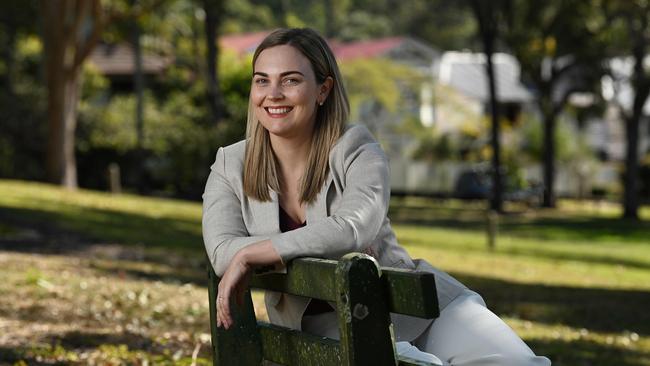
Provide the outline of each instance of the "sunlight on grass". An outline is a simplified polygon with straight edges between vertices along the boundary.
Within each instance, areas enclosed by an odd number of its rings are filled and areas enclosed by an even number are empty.
[[[0,195],[0,208],[8,209],[14,216],[55,224],[67,230],[75,231],[103,242],[117,241],[126,244],[145,244],[149,246],[172,247],[197,253],[202,250],[201,227],[201,206],[197,203],[179,200],[152,198],[125,194],[115,195],[101,192],[82,190],[72,192],[61,189],[55,186],[39,183],[12,181],[0,181],[0,189],[4,194]]]
[[[88,191],[69,192],[47,184],[0,180],[0,214],[11,220],[0,223],[0,239],[37,241],[42,224],[47,226],[57,240],[59,228],[82,235],[95,245],[94,254],[69,253],[60,255],[21,254],[19,249],[0,252],[0,338],[9,333],[12,339],[27,339],[10,350],[0,347],[0,360],[43,360],[49,362],[109,362],[170,364],[189,364],[194,347],[199,347],[198,365],[208,361],[209,332],[200,203]],[[393,199],[389,213],[399,241],[414,258],[423,258],[480,292],[490,307],[510,324],[536,352],[550,356],[554,365],[650,365],[650,228],[650,207],[640,208],[641,222],[619,220],[620,205],[609,202],[560,200],[557,210],[530,209],[519,204],[507,203],[508,214],[500,216],[496,249],[487,249],[485,203],[403,197]],[[258,319],[268,321],[261,291],[251,293]],[[76,352],[78,345],[86,345],[86,351]],[[124,259],[115,250],[129,253]]]
[[[394,227],[399,241],[406,247],[411,256],[426,259],[434,265],[447,271],[458,273],[469,273],[473,275],[506,279],[517,282],[622,288],[650,289],[650,246],[640,246],[635,244],[613,243],[600,243],[596,246],[592,245],[586,250],[587,243],[579,244],[572,242],[555,242],[551,243],[507,237],[499,237],[496,250],[491,253],[487,248],[485,234],[461,232],[453,230],[396,225]]]

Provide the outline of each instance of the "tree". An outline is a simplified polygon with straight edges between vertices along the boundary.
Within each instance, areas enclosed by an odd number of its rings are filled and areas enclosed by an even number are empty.
[[[544,129],[543,136],[543,173],[544,189],[542,206],[547,207],[555,207],[555,134],[557,117],[564,108],[572,93],[580,91],[595,91],[603,71],[601,65],[604,56],[601,39],[604,27],[593,20],[598,16],[597,10],[591,2],[578,0],[556,0],[541,2],[533,2],[522,0],[511,0],[503,3],[502,8],[506,16],[504,36],[505,43],[519,60],[526,83],[536,90],[538,107],[541,112]]]
[[[48,93],[48,138],[46,162],[47,177],[50,182],[59,184],[69,189],[77,189],[77,175],[75,153],[75,133],[77,121],[77,109],[82,65],[99,40],[107,25],[117,18],[131,16],[136,16],[150,9],[139,6],[129,8],[122,3],[113,3],[112,7],[105,9],[100,0],[42,0],[43,24],[43,37],[45,48],[45,70]]]
[[[480,0],[472,0],[470,4],[479,25],[479,34],[486,59],[486,71],[488,79],[490,102],[490,110],[492,123],[491,134],[492,156],[492,192],[490,200],[490,209],[498,212],[502,212],[502,178],[501,173],[499,119],[497,95],[495,82],[496,78],[492,61],[492,56],[495,50],[495,45],[498,35],[498,17],[499,15],[494,2],[487,2]]]
[[[205,12],[205,32],[207,49],[206,60],[208,81],[207,79],[207,97],[212,115],[213,122],[218,123],[223,116],[223,107],[222,94],[219,88],[219,80],[217,64],[218,64],[218,51],[217,42],[220,25],[224,10],[223,1],[219,0],[203,0],[203,8]]]
[[[650,39],[650,4],[646,1],[635,0],[623,2],[603,2],[604,10],[610,26],[610,33],[619,36],[611,38],[610,47],[617,53],[630,58],[633,65],[629,73],[622,75],[616,75],[616,70],[610,70],[614,78],[626,85],[632,90],[633,99],[631,105],[624,105],[615,98],[625,125],[626,139],[627,140],[624,179],[623,218],[638,220],[639,168],[639,133],[640,125],[644,116],[644,107],[648,101],[650,93],[650,69],[643,63],[647,60],[648,46]]]
[[[77,186],[77,178],[75,154],[75,140],[76,118],[81,70],[82,64],[98,41],[106,22],[102,7],[99,0],[48,0],[42,2],[44,26],[43,33],[46,57],[45,68],[48,92],[48,140],[46,166],[48,180],[74,190]]]

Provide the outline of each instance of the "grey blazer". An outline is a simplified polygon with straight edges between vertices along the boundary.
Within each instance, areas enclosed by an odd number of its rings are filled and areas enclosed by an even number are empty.
[[[406,251],[398,244],[387,215],[390,193],[388,160],[380,146],[364,126],[351,125],[330,152],[328,177],[315,202],[306,208],[307,226],[283,234],[279,228],[279,207],[277,193],[271,191],[271,202],[261,202],[247,197],[243,192],[243,165],[245,146],[245,140],[219,149],[203,194],[203,235],[205,247],[217,275],[222,275],[236,252],[248,245],[269,238],[285,264],[293,258],[306,256],[336,259],[349,252],[364,252],[374,257],[380,265],[434,272],[441,311],[466,288],[447,274],[434,268],[424,261],[411,259]],[[310,300],[306,298],[267,291],[265,300],[270,322],[300,330],[302,316]],[[403,315],[392,314],[397,340],[414,340],[432,321]]]

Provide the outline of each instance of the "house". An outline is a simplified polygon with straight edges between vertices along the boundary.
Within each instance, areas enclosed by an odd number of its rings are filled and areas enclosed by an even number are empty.
[[[440,85],[448,87],[446,91],[455,92],[465,107],[464,113],[459,113],[458,108],[442,103],[438,103],[434,119],[437,131],[441,133],[453,132],[466,121],[460,120],[467,118],[467,112],[479,118],[490,113],[490,99],[486,69],[486,56],[481,53],[462,52],[450,51],[443,54],[434,67],[435,78]],[[524,106],[534,100],[534,95],[520,82],[520,67],[518,62],[513,56],[502,53],[495,53],[492,58],[495,77],[495,88],[501,113],[509,120],[515,120]]]
[[[417,146],[417,141],[412,136],[397,132],[397,128],[406,118],[414,118],[440,132],[457,132],[469,121],[477,126],[488,111],[489,103],[485,73],[485,59],[483,55],[464,52],[442,52],[410,37],[389,37],[345,43],[334,40],[327,40],[340,63],[366,58],[384,58],[409,67],[425,76],[418,95],[404,95],[397,112],[390,113],[371,104],[359,106],[358,122],[366,124],[382,144],[391,161],[391,185],[396,192],[452,192],[457,175],[465,168],[460,164],[438,164],[434,167],[431,163],[414,161],[410,158],[412,150]],[[497,88],[502,104],[510,117],[515,118],[524,104],[529,103],[534,96],[519,82],[519,65],[513,57],[505,54],[497,54],[494,59],[497,77]],[[241,55],[251,53],[269,32],[224,36],[219,39],[222,47],[230,49]],[[438,98],[439,84],[446,88],[444,95],[452,93],[463,103],[461,107],[445,105],[446,98]],[[459,114],[464,116],[461,124]]]
[[[131,45],[127,43],[108,45],[110,44],[99,43],[93,50],[89,56],[89,60],[92,65],[97,68],[99,72],[110,80],[112,90],[117,91],[131,91],[134,89],[133,84],[133,76],[135,73],[135,54]],[[173,62],[173,58],[169,57],[165,57],[143,52],[142,59],[142,72],[145,78],[150,79],[163,73]]]

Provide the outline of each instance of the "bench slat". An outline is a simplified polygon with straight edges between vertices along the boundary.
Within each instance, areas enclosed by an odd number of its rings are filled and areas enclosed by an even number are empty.
[[[341,366],[341,356],[338,341],[324,337],[320,337],[305,333],[299,331],[262,322],[258,322],[262,343],[262,348],[264,359],[284,365],[304,365],[337,366]]]
[[[298,365],[341,366],[341,357],[339,347],[339,342],[333,339],[315,336],[295,330],[263,322],[258,322],[262,343],[264,359],[274,362],[289,365],[292,363],[287,360],[297,360],[293,364]],[[398,355],[398,366],[433,366],[430,363],[419,361],[406,357]],[[293,354],[299,357],[297,358],[292,357]]]
[[[385,282],[387,290],[389,307],[391,312],[430,319],[439,317],[439,312],[438,301],[434,274],[426,272],[414,272],[392,268],[382,267],[382,278]]]
[[[337,261],[311,258],[300,258],[292,261],[289,266],[288,274],[276,273],[263,274],[254,276],[251,282],[251,287],[309,297],[329,301],[336,301],[336,290],[334,273]],[[437,317],[439,313],[434,274],[423,272],[414,272],[392,268],[382,267],[382,280],[386,289],[390,312],[414,316],[428,319]]]
[[[336,296],[335,275],[336,261],[311,258],[300,258],[292,261],[289,265],[288,274],[278,273],[273,273],[257,275],[252,278],[250,286],[256,288],[286,293],[329,301],[336,301]]]

